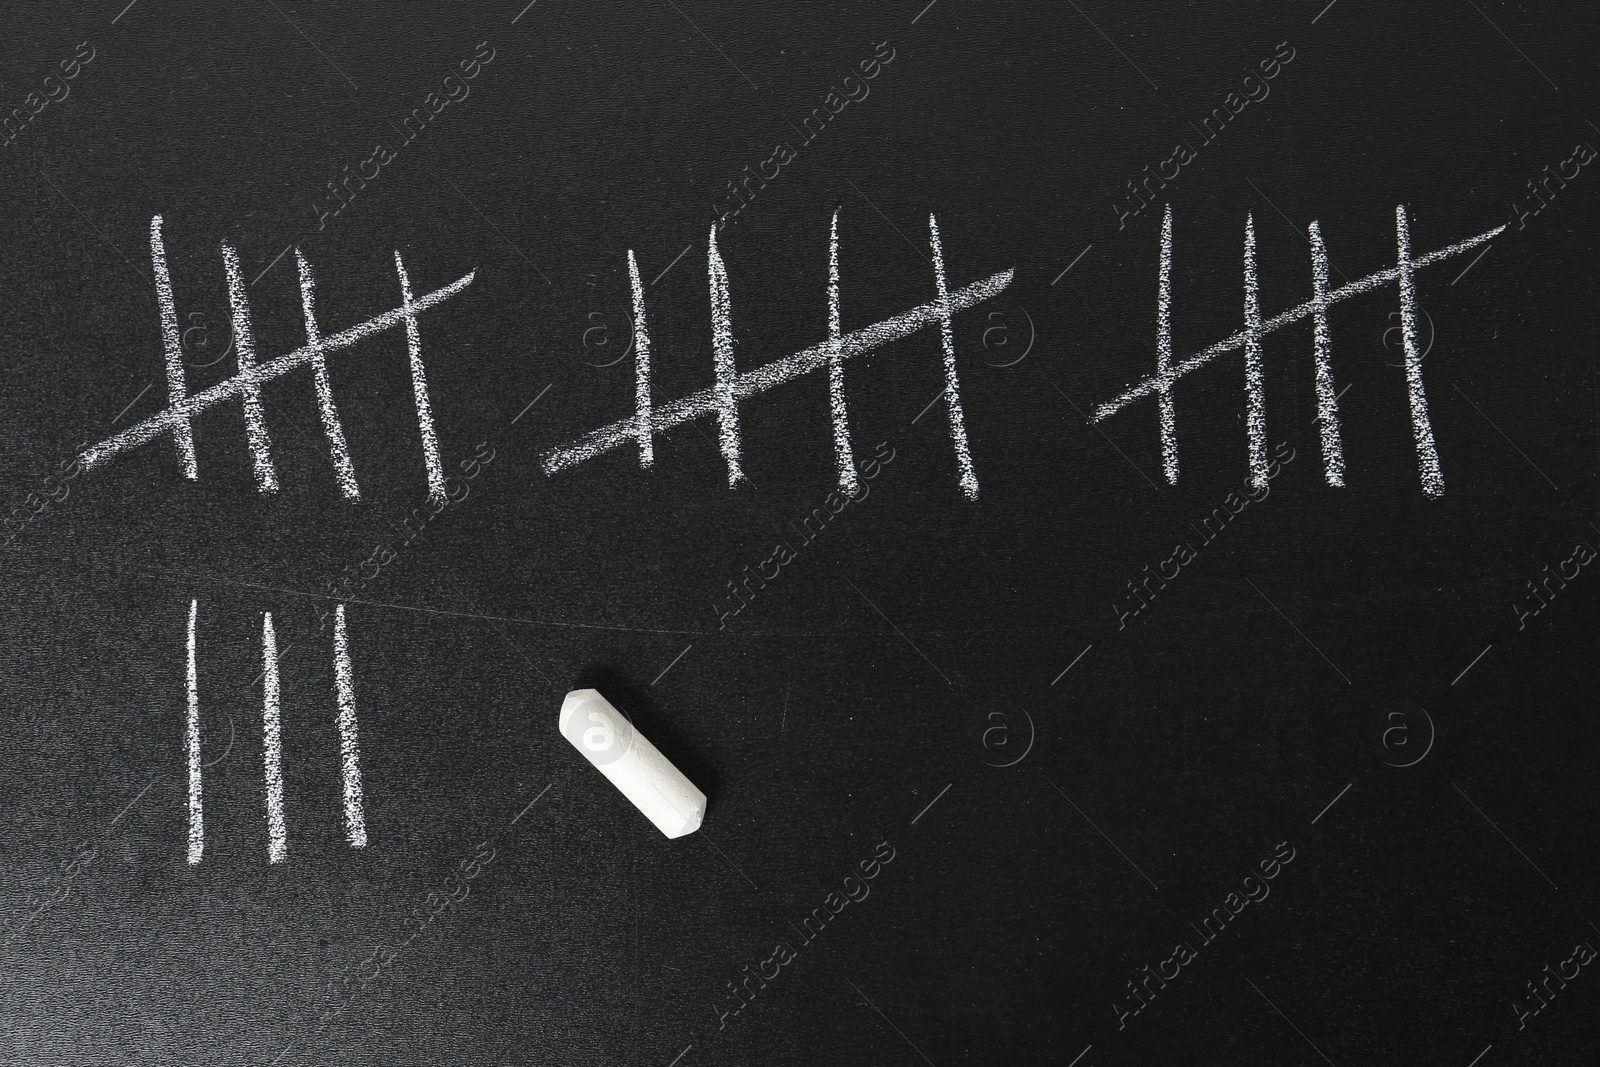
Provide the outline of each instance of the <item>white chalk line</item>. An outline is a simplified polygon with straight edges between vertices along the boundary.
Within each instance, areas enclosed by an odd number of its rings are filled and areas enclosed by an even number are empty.
[[[78,459],[88,469],[117,455],[148,442],[215,405],[232,399],[311,362],[317,353],[329,354],[351,346],[364,339],[403,322],[408,314],[405,308],[396,308],[322,339],[318,349],[309,344],[268,362],[255,364],[248,370],[188,397],[160,413],[84,451]],[[469,286],[475,278],[475,270],[445,286],[424,295],[411,303],[410,314],[419,314],[447,300]]]
[[[1157,373],[1163,375],[1169,370],[1172,358],[1171,292],[1172,248],[1172,210],[1170,203],[1166,205],[1161,232],[1157,322]],[[1172,393],[1172,382],[1164,383],[1158,395],[1160,438],[1164,474],[1170,486],[1177,483],[1179,472],[1176,436],[1175,408]]]
[[[236,249],[224,242],[222,249],[229,294],[233,334],[238,368],[241,375],[250,372],[256,365],[248,298]],[[252,461],[252,467],[259,491],[265,493],[276,491],[278,486],[259,387],[253,385],[242,392],[247,438]]]
[[[192,598],[187,627],[187,706],[186,735],[188,786],[188,843],[187,862],[191,865],[199,863],[203,855],[204,839],[202,801],[202,773],[196,652],[197,599]]]
[[[1247,331],[1242,330],[1204,349],[1172,367],[1166,375],[1151,375],[1111,400],[1096,406],[1091,421],[1102,421],[1135,401],[1160,391],[1163,387],[1227,353],[1244,347]],[[1328,306],[1378,288],[1399,278],[1399,269],[1395,267],[1380,271],[1328,292],[1324,303]],[[1415,271],[1489,241],[1506,229],[1502,226],[1411,261],[1411,269]],[[1308,301],[1264,321],[1259,334],[1265,335],[1306,318],[1313,311],[1314,301]]]
[[[848,424],[848,412],[844,390],[843,361],[839,353],[841,321],[838,233],[839,209],[835,208],[831,225],[828,294],[828,333],[830,350],[828,355],[829,403],[840,489],[853,496],[859,488]]]
[[[337,723],[340,739],[345,827],[348,841],[352,847],[365,847],[367,843],[359,753],[357,720],[353,674],[346,628],[345,605],[336,605],[334,635],[334,670],[338,704]]]
[[[348,499],[358,499],[359,490],[349,451],[335,403],[325,355],[315,315],[315,281],[310,267],[298,248],[295,252],[308,345],[313,349],[312,363],[314,386],[320,419],[329,444],[329,453],[341,494]]]
[[[1255,234],[1252,214],[1247,213],[1244,247],[1244,315],[1246,336],[1244,341],[1247,444],[1250,481],[1253,488],[1260,489],[1267,486],[1269,477],[1266,455],[1265,404],[1261,349],[1261,327]]]
[[[1416,302],[1408,220],[1404,205],[1396,205],[1397,265],[1401,320],[1407,387],[1415,442],[1423,490],[1426,495],[1436,497],[1444,492],[1444,484],[1428,409],[1426,393],[1422,377],[1421,355],[1416,344]]]
[[[940,320],[942,309],[937,299],[838,338],[837,348],[840,359],[845,361],[905,337]],[[826,341],[739,375],[731,382],[735,400],[750,399],[784,383],[826,366],[835,343]],[[584,434],[566,446],[541,453],[540,462],[545,474],[554,474],[616,449],[635,438],[635,418],[631,416]],[[704,389],[653,411],[653,425],[659,433],[718,411],[713,389]],[[951,314],[966,310],[1004,291],[1013,279],[1014,271],[1009,269],[950,293],[948,305]]]
[[[1335,393],[1331,364],[1331,336],[1327,318],[1327,288],[1329,281],[1329,261],[1318,221],[1308,225],[1313,267],[1313,342],[1315,387],[1318,400],[1317,409],[1325,478],[1329,487],[1344,487],[1344,461],[1337,406],[1340,393]]]
[[[713,348],[714,394],[718,416],[720,445],[728,470],[729,487],[735,487],[741,475],[741,438],[734,382],[738,377],[734,361],[731,321],[731,299],[726,269],[716,242],[716,228],[713,224],[710,231],[708,250],[708,267]]]
[[[164,348],[165,368],[170,404],[177,404],[185,398],[187,390],[175,304],[161,231],[162,216],[152,216],[150,231],[151,253]],[[191,425],[186,420],[174,426],[174,441],[184,476],[192,481],[199,478]]]
[[[634,251],[631,247],[627,252],[627,284],[634,299],[634,434],[638,439],[638,466],[650,469],[656,461],[656,441],[650,425],[650,406],[652,402],[650,391],[650,326],[645,321],[645,287],[638,277],[638,259],[634,259]]]
[[[947,285],[940,235],[935,216],[929,214],[930,244],[934,267],[937,301],[946,383],[946,398],[953,446],[957,457],[960,487],[968,500],[976,500],[978,496],[978,484],[971,457],[959,391],[953,335],[953,312]]]
[[[286,828],[284,814],[281,763],[280,685],[278,672],[276,639],[271,613],[263,613],[263,754],[269,863],[283,862],[287,856]]]
[[[395,263],[402,294],[402,304],[407,336],[409,366],[412,382],[430,499],[441,502],[447,497],[441,454],[432,412],[425,371],[421,356],[420,328],[409,276],[404,266],[400,253],[395,250]]]
[[[635,388],[636,416],[635,432],[639,446],[641,467],[647,469],[653,466],[653,431],[651,421],[651,409],[652,405],[650,347],[643,288],[634,251],[628,249],[628,262],[633,311],[633,333],[636,377]]]

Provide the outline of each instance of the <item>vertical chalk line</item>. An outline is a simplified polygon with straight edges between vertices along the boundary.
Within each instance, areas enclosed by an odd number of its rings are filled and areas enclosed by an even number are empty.
[[[708,266],[712,324],[714,369],[714,393],[719,419],[721,449],[728,468],[729,487],[734,487],[742,476],[740,424],[734,387],[736,377],[731,324],[731,299],[725,265],[718,249],[715,225],[710,230],[708,253]]]
[[[1175,426],[1175,411],[1172,393],[1173,381],[1168,375],[1172,358],[1171,294],[1172,246],[1172,211],[1170,203],[1166,205],[1161,234],[1157,327],[1157,373],[1162,382],[1158,397],[1160,436],[1164,475],[1169,484],[1176,485],[1179,469]]]
[[[959,485],[968,500],[976,500],[978,496],[978,483],[972,462],[959,391],[953,333],[953,314],[947,284],[940,235],[935,216],[929,213],[930,239],[936,286],[936,298],[942,341],[947,403],[952,440],[959,468]]]
[[[395,250],[395,263],[402,293],[402,310],[405,320],[409,363],[430,498],[435,501],[444,501],[446,493],[440,449],[434,423],[424,367],[422,361],[418,315],[409,277],[404,267],[400,252]]]
[[[353,671],[349,652],[344,604],[338,604],[336,608],[334,638],[334,669],[339,709],[337,719],[341,751],[345,826],[349,843],[353,847],[366,847],[367,841],[364,813],[362,784],[359,763],[359,752]]]
[[[1260,317],[1255,234],[1252,214],[1247,214],[1244,244],[1244,336],[1246,411],[1250,481],[1254,488],[1265,488],[1269,480],[1266,456],[1264,390],[1261,351],[1262,326]]]
[[[265,422],[259,384],[247,377],[256,367],[249,301],[236,250],[225,242],[222,247],[232,318],[232,330],[240,378],[246,383],[242,390],[242,402],[254,474],[259,492],[268,493],[277,491],[278,483],[271,455],[271,444]]]
[[[175,305],[161,230],[162,216],[154,215],[151,221],[150,236],[152,261],[164,347],[169,403],[175,405],[186,399],[187,391]],[[173,423],[174,442],[183,474],[190,480],[199,479],[191,423],[185,419]]]
[[[628,262],[633,311],[633,338],[636,357],[636,417],[635,431],[638,441],[641,467],[649,469],[653,464],[653,433],[651,425],[652,408],[650,346],[644,300],[644,292],[634,252],[628,249]]]
[[[1313,219],[1308,228],[1312,256],[1314,369],[1319,425],[1326,482],[1333,487],[1344,487],[1344,461],[1335,387],[1331,366],[1331,336],[1327,319],[1329,270],[1329,262],[1319,223]]]
[[[1405,205],[1396,206],[1397,266],[1406,379],[1422,488],[1426,495],[1436,497],[1442,495],[1444,488],[1441,469],[1431,425],[1422,375],[1421,356],[1417,347],[1414,273],[1410,253],[1409,225]]]
[[[199,727],[199,707],[196,652],[197,599],[192,599],[187,628],[187,704],[186,737],[188,780],[188,843],[187,862],[191,865],[199,863],[202,857],[204,844],[202,801],[202,769]]]
[[[838,245],[838,226],[839,210],[836,206],[831,224],[828,295],[829,300],[828,367],[829,401],[840,490],[852,495],[859,491],[859,481],[854,462],[848,423],[848,414],[844,392],[843,361],[840,349],[841,321]]]
[[[283,789],[281,765],[280,689],[276,640],[271,613],[263,613],[263,754],[269,863],[283,862],[287,855],[286,831],[283,806]]]
[[[334,401],[326,357],[315,315],[314,276],[300,251],[297,247],[295,252],[298,269],[308,346],[311,350],[314,383],[320,418],[328,441],[336,479],[342,495],[349,499],[359,498],[359,491],[348,448]],[[408,293],[401,310],[408,327],[408,338],[414,326],[415,316]]]

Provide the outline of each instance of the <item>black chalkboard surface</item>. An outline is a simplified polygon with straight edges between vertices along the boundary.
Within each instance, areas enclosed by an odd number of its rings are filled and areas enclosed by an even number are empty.
[[[0,1062],[24,1064],[1434,1064],[1591,1063],[1597,1034],[1596,551],[1595,227],[1599,192],[1590,6],[1475,0],[1414,4],[799,3],[205,4],[117,1],[9,10],[0,40],[2,571],[0,752]],[[556,730],[565,693],[596,688],[709,799],[700,829],[667,839]]]

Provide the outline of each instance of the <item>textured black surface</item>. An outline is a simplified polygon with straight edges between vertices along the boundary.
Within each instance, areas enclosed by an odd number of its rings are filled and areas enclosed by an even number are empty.
[[[1595,944],[1595,568],[1585,568],[1519,629],[1529,581],[1596,544],[1594,234],[1600,176],[1585,168],[1535,214],[1527,182],[1596,143],[1589,5],[1456,2],[760,4],[208,5],[123,0],[68,12],[34,4],[5,13],[0,40],[0,112],[54,94],[2,153],[0,481],[8,510],[58,495],[0,551],[0,830],[0,1060],[32,1064],[1145,1064],[1590,1063],[1600,979],[1583,967],[1540,1012],[1528,985]],[[1011,289],[955,321],[958,361],[981,498],[963,500],[943,416],[939,335],[929,329],[846,368],[855,449],[894,460],[807,545],[793,532],[834,484],[825,379],[815,373],[742,406],[747,484],[730,492],[709,418],[660,437],[650,472],[626,449],[547,479],[537,455],[632,411],[626,250],[639,258],[647,295],[661,402],[711,383],[707,224],[781,142],[796,156],[722,231],[741,369],[825,338],[828,221],[839,204],[847,331],[932,299],[926,217],[937,212],[952,288],[1015,267]],[[256,494],[237,402],[195,421],[201,480],[185,482],[166,438],[45,488],[60,463],[167,404],[147,229],[161,213],[194,388],[230,375],[222,241],[253,279],[296,239],[317,270],[323,328],[336,331],[396,305],[395,248],[421,293],[477,269],[472,287],[422,319],[422,342],[444,456],[469,489],[402,548],[405,517],[428,513],[403,338],[393,330],[329,360],[364,498],[339,498],[305,371],[265,390],[282,491]],[[1427,386],[1448,492],[1430,501],[1417,484],[1392,285],[1331,313],[1350,488],[1323,484],[1307,323],[1266,340],[1267,438],[1295,458],[1209,545],[1193,529],[1246,478],[1240,354],[1234,352],[1177,387],[1182,482],[1165,486],[1150,399],[1094,427],[1082,415],[1153,370],[1160,204],[1174,206],[1176,349],[1188,354],[1239,329],[1243,219],[1254,213],[1268,315],[1310,296],[1306,223],[1320,219],[1335,268],[1356,278],[1394,263],[1394,205],[1407,204],[1416,254],[1512,223],[1465,275],[1471,253],[1419,273]],[[561,695],[596,685],[711,797],[703,832],[667,842],[555,732]],[[348,600],[371,845],[343,844],[327,611],[339,580],[366,565]],[[268,866],[263,810],[259,617],[273,611],[282,650],[289,862]],[[1294,57],[1125,229],[1113,204],[1283,47]],[[197,599],[207,851],[185,863],[184,627]],[[250,286],[259,355],[287,353],[304,338],[291,253]],[[483,41],[494,57],[408,145],[398,127]],[[1113,605],[1186,539],[1197,557],[1124,629]],[[807,145],[795,127],[881,48],[894,59]],[[1294,856],[1212,942],[1194,928],[1276,852]],[[722,629],[729,588],[783,541],[797,557]],[[382,147],[394,156],[326,227],[327,185]],[[1184,941],[1195,955],[1136,1016],[1130,988]],[[465,863],[477,878],[415,937],[409,922]],[[729,984],[772,964],[778,942],[793,955],[741,1011]],[[843,909],[807,941],[801,920],[832,902]]]

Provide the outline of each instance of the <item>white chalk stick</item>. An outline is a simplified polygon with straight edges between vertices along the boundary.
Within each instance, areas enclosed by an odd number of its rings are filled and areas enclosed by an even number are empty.
[[[559,732],[668,838],[676,838],[693,832],[701,826],[706,807],[706,796],[645,738],[595,689],[569,691],[563,703],[559,718]]]

